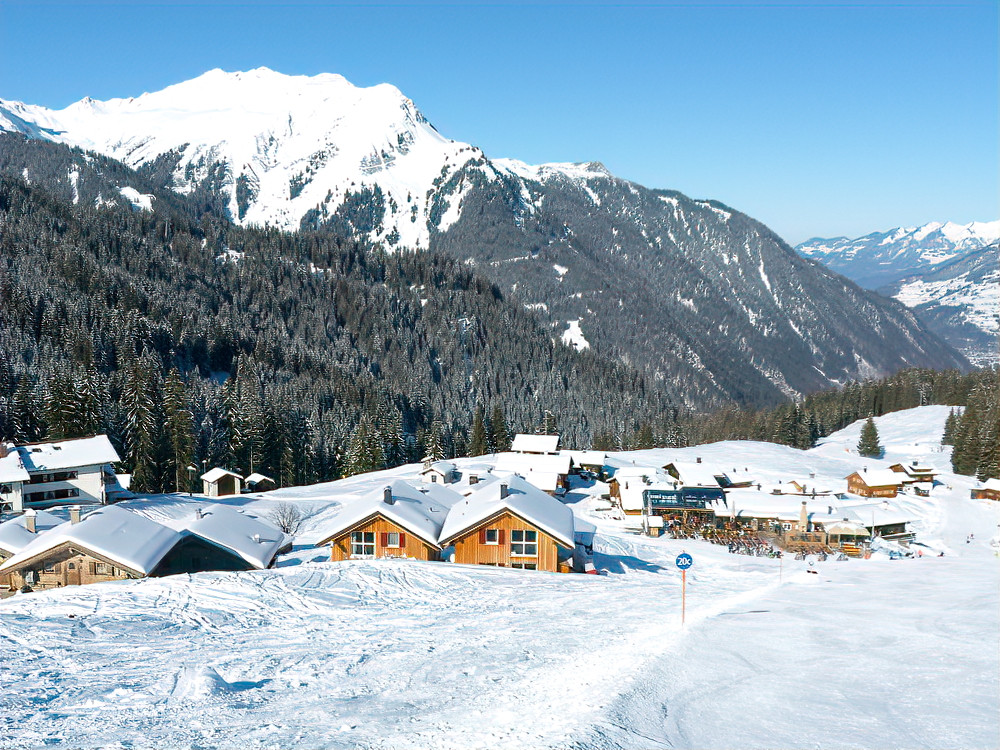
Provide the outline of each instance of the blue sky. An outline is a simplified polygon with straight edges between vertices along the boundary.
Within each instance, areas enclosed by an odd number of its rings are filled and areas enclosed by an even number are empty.
[[[617,174],[652,187],[675,188],[697,198],[715,198],[759,218],[792,243],[814,236],[855,235],[903,224],[995,219],[998,212],[998,6],[997,2],[770,2],[550,3],[542,5],[496,2],[487,4],[262,2],[60,2],[5,0],[0,6],[0,97],[60,108],[86,96],[102,99],[153,91],[217,67],[234,70],[265,66],[290,74],[340,73],[359,86],[390,81],[411,97],[444,135],[479,145],[488,155],[518,158],[529,162],[598,160]]]

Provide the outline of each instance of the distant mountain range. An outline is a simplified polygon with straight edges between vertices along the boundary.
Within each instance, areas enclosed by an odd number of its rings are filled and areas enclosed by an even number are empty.
[[[927,326],[978,364],[997,363],[1000,304],[1000,257],[997,242],[1000,237],[1000,221],[963,224],[933,222],[916,228],[898,228],[857,238],[812,239],[796,247],[803,256],[817,260],[860,284],[894,298],[911,308]]]
[[[479,148],[442,137],[410,100],[389,84],[359,89],[339,76],[291,77],[260,68],[243,74],[216,70],[155,93],[103,102],[86,99],[59,111],[0,99],[0,129],[104,154],[138,170],[141,177],[184,194],[218,202],[235,224],[316,229],[365,240],[391,250],[430,250],[451,255],[514,296],[550,329],[552,338],[643,369],[662,382],[686,405],[703,406],[729,401],[763,405],[853,379],[887,374],[907,366],[967,367],[965,359],[921,325],[907,308],[859,287],[796,253],[764,225],[724,204],[652,189],[615,177],[598,163],[531,165],[487,157]],[[61,183],[75,200],[144,202],[146,192],[122,183],[114,195],[88,196],[69,167]]]

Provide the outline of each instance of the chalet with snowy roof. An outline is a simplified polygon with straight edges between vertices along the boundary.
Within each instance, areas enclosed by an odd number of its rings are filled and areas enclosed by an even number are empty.
[[[0,564],[19,552],[40,534],[63,523],[63,519],[45,511],[36,511],[32,509],[28,509],[21,515],[0,523]],[[0,574],[0,588],[8,588],[11,583],[9,574]]]
[[[104,503],[115,498],[115,494],[125,494],[125,489],[119,483],[112,465],[121,459],[105,435],[91,437],[21,445],[0,443],[0,510],[19,512],[26,507],[45,507],[67,502],[80,503]]]
[[[273,490],[277,488],[277,482],[272,478],[257,472],[253,472],[244,479],[244,491],[253,492],[265,492]]]
[[[244,476],[232,471],[216,467],[200,476],[203,483],[203,494],[207,497],[217,497],[241,494]]]
[[[533,454],[540,455],[553,455],[559,452],[560,435],[516,434],[512,442],[511,451],[515,453]]]
[[[938,472],[932,467],[920,464],[916,461],[907,464],[897,463],[892,465],[888,468],[894,472],[902,475],[902,484],[907,485],[922,483],[928,483],[933,484]]]
[[[915,519],[912,514],[886,501],[879,503],[870,503],[842,506],[839,510],[846,516],[853,519],[866,528],[872,536],[878,536],[895,541],[909,541],[915,535],[910,531],[909,526]]]
[[[613,468],[614,474],[608,481],[610,498],[616,501],[626,515],[641,515],[645,507],[643,492],[648,488],[655,485],[659,488],[668,489],[674,489],[679,486],[676,481],[657,467],[629,465]]]
[[[454,546],[454,563],[485,565],[547,571],[571,572],[575,542],[575,529],[573,513],[568,507],[517,475],[511,475],[508,479],[486,485],[452,507],[447,516],[440,535],[440,547]]]
[[[68,521],[36,531],[33,538],[0,566],[0,577],[7,575],[9,585],[16,588],[28,585],[34,590],[107,581],[213,570],[235,571],[269,567],[279,551],[290,546],[287,537],[276,528],[227,506],[212,505],[203,510],[196,510],[187,518],[161,523],[119,506],[107,506],[83,515],[79,507],[70,508]]]
[[[846,477],[849,493],[865,497],[896,497],[903,481],[899,473],[887,469],[871,470],[864,469],[860,472],[855,472]]]
[[[509,473],[518,474],[537,488],[551,495],[564,493],[568,486],[568,477],[572,468],[572,459],[565,455],[504,452],[497,455],[494,471],[498,473]]]
[[[600,476],[604,473],[607,456],[603,451],[591,450],[560,450],[559,455],[569,457],[575,470],[590,471]]]
[[[425,459],[420,474],[421,481],[427,483],[450,484],[456,481],[458,477],[457,467],[454,462],[442,460],[436,461],[429,459]]]
[[[982,488],[975,488],[971,490],[971,499],[983,499],[996,500],[1000,501],[1000,479],[994,478],[986,480]]]
[[[725,473],[702,463],[700,457],[694,462],[685,462],[677,461],[666,464],[663,469],[666,473],[683,486],[690,487],[708,487],[715,488],[727,486],[731,483]]]
[[[396,480],[383,488],[370,493],[353,502],[348,502],[322,531],[323,538],[315,546],[331,545],[331,560],[387,558],[410,558],[420,560],[441,560],[439,537],[446,517],[451,508],[463,498],[443,485],[431,484],[418,488],[402,480]]]

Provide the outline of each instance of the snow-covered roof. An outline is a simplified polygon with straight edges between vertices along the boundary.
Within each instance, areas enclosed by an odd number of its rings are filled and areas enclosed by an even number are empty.
[[[243,479],[242,475],[232,471],[216,467],[201,475],[201,479],[210,483],[213,483],[226,476],[232,476],[241,479]]]
[[[984,489],[1000,491],[1000,479],[996,478],[990,478],[984,482]]]
[[[849,514],[844,508],[844,515],[852,515],[860,524],[869,528],[913,522],[916,517],[891,503],[869,503],[849,506]]]
[[[602,451],[592,450],[564,450],[559,450],[559,455],[565,455],[570,457],[576,466],[603,466],[607,458],[606,453]]]
[[[458,482],[448,485],[448,488],[465,496],[479,489],[486,484],[498,481],[497,477],[489,471],[483,470],[478,471],[472,470],[463,470],[462,475]],[[476,483],[471,483],[470,479],[473,475],[477,477]]]
[[[260,473],[255,472],[244,478],[247,485],[256,484],[264,481],[272,483],[276,483],[274,479]]]
[[[554,453],[558,451],[560,435],[553,435],[517,434],[512,441],[511,450],[515,452],[540,453]]]
[[[38,535],[62,523],[63,519],[53,514],[43,511],[29,510],[24,514],[0,523],[0,551],[12,556],[39,537]],[[35,532],[28,531],[26,525],[26,517],[34,513],[35,523]]]
[[[229,506],[221,504],[213,504],[201,509],[200,519],[197,513],[176,521],[167,523],[184,535],[193,534],[216,545],[230,550],[258,569],[265,569],[270,565],[278,551],[288,543],[286,535],[274,526]]]
[[[16,446],[8,446],[9,454],[0,461],[0,481],[27,481],[29,473],[51,471],[118,462],[120,458],[105,434],[91,437]]]
[[[456,471],[456,464],[450,461],[440,460],[431,463],[423,468],[420,473],[424,474],[432,471],[446,476]]]
[[[454,505],[448,514],[440,534],[441,545],[445,545],[458,536],[504,510],[508,510],[551,536],[561,545],[572,548],[574,544],[574,518],[572,510],[557,499],[543,492],[520,476],[512,475],[500,482],[491,483],[472,493],[465,499]],[[506,497],[502,497],[501,488],[505,483],[508,489]]]
[[[627,465],[614,468],[612,479],[617,480],[620,484],[624,481],[633,478],[639,478],[644,477],[649,481],[673,482],[676,481],[659,467],[639,465]]]
[[[459,494],[442,485],[428,485],[418,488],[401,479],[395,479],[388,484],[393,502],[385,503],[385,488],[380,488],[346,504],[320,531],[321,540],[316,546],[324,544],[369,517],[379,514],[437,548],[441,530],[450,508],[462,499]]]
[[[680,482],[686,486],[700,486],[716,488],[720,486],[716,476],[724,476],[724,472],[710,468],[708,464],[676,461],[666,464],[663,468],[668,474],[675,475],[670,470],[672,466]]]
[[[861,471],[856,472],[868,487],[897,486],[904,484],[900,474],[889,469],[873,469],[875,470]]]
[[[561,455],[542,455],[507,452],[498,454],[494,471],[501,473],[515,473],[520,475],[536,487],[544,491],[554,492],[558,487],[559,478],[568,474],[571,466],[571,460],[569,456]]]
[[[0,566],[0,571],[12,569],[65,543],[74,545],[144,575],[149,573],[180,539],[178,532],[138,514],[115,506],[106,506],[91,512],[77,523],[65,522],[40,535]]]

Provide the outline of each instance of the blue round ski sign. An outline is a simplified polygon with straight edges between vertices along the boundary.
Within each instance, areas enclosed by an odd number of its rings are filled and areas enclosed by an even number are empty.
[[[686,570],[693,566],[693,559],[691,555],[687,553],[682,553],[676,557],[676,566],[682,570]]]

